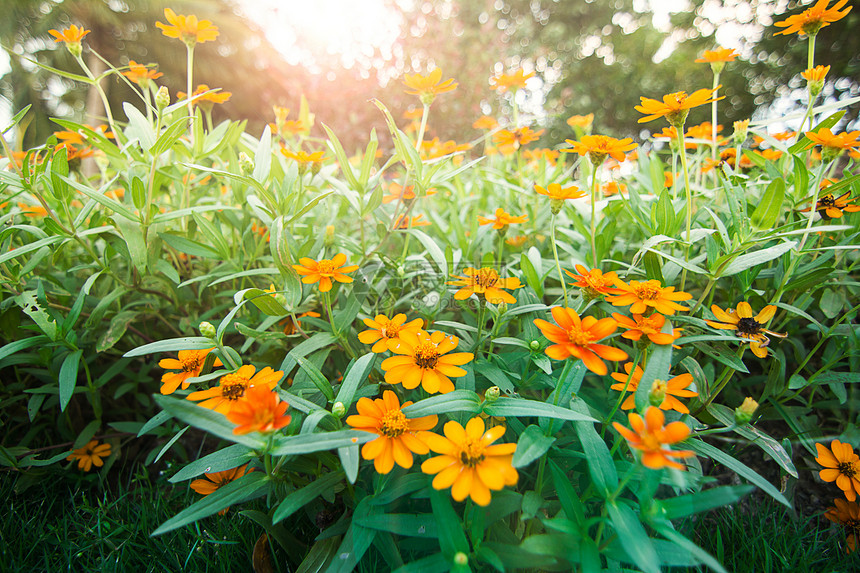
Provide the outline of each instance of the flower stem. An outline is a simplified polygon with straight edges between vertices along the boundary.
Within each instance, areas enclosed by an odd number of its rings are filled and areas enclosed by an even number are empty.
[[[641,356],[640,350],[637,348],[636,354],[634,360],[633,365],[626,381],[624,389],[621,392],[613,408],[610,412],[605,421],[601,435],[603,434],[621,405],[626,393],[635,373],[636,367],[638,366]]]
[[[711,143],[712,159],[714,166],[714,186],[717,187],[719,182],[719,176],[716,168],[718,155],[717,132],[717,92],[719,85],[720,72],[714,72],[713,89],[712,97],[714,98],[711,104],[712,128],[712,139]],[[739,166],[740,157],[735,158]]]
[[[193,106],[193,102],[189,99],[192,97],[193,89],[193,60],[194,44],[186,44],[187,48],[187,59],[186,90],[187,88],[186,96],[189,100],[187,105],[189,119],[193,119],[194,115]],[[191,134],[193,139],[193,131],[192,129]]]
[[[689,261],[691,245],[692,202],[692,198],[688,166],[685,145],[685,140],[683,128],[683,124],[676,126],[679,142],[679,151],[684,175],[686,204],[686,231],[685,240],[687,244],[685,251],[685,262]],[[682,271],[681,281],[679,290],[684,290],[687,270],[685,267]]]
[[[592,256],[592,268],[598,268],[596,245],[596,211],[597,189],[597,166],[594,164],[592,174],[591,197],[591,219],[590,224]]]
[[[417,137],[416,144],[416,150],[420,152],[426,128],[429,112],[430,106],[424,103],[422,117],[419,130]]]
[[[110,129],[115,135],[115,141],[117,142],[117,146],[121,148],[121,144],[112,114],[111,108],[106,95],[100,83],[95,77],[85,63],[81,56],[74,56],[80,66],[84,71],[88,78],[92,79],[92,84],[99,95],[102,102]]]
[[[566,309],[568,306],[567,290],[558,255],[555,236],[556,227],[555,226],[555,220],[556,216],[554,213],[551,217],[551,240],[554,257],[563,292],[563,305]]]
[[[480,355],[482,344],[482,338],[484,322],[486,301],[482,296],[479,296],[479,310],[478,317],[477,332],[474,349],[475,356],[476,360]]]

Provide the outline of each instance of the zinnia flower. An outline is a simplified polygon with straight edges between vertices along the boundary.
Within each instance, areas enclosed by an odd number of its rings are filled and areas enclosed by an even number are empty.
[[[849,502],[842,499],[834,499],[835,507],[830,507],[824,515],[827,519],[835,523],[843,525],[848,528],[849,532],[846,541],[846,552],[850,553],[856,550],[858,537],[860,537],[860,506],[855,502]]]
[[[198,20],[195,15],[178,15],[171,9],[165,7],[164,14],[169,24],[165,24],[161,22],[156,22],[155,26],[162,30],[163,35],[167,37],[180,39],[190,47],[197,43],[203,43],[207,41],[214,41],[219,34],[218,28],[212,24],[210,20]]]
[[[405,90],[405,93],[419,96],[423,104],[430,105],[438,94],[449,92],[455,90],[459,84],[452,79],[448,79],[443,82],[441,80],[442,73],[440,68],[435,68],[426,75],[416,74],[412,75],[408,74],[404,75],[404,83],[409,89]]]
[[[688,426],[680,421],[672,422],[664,427],[665,418],[663,412],[660,408],[650,406],[646,411],[644,420],[638,413],[629,413],[628,418],[631,429],[626,428],[617,422],[613,422],[613,427],[627,440],[630,447],[642,451],[642,464],[651,469],[660,469],[664,467],[669,467],[685,471],[685,466],[669,458],[684,458],[694,456],[694,451],[675,451],[664,447],[684,440],[689,436],[690,430]]]
[[[811,131],[804,134],[811,142],[806,149],[819,145],[823,146],[822,156],[826,162],[834,159],[844,151],[860,147],[860,141],[857,140],[860,135],[860,130],[849,132],[844,132],[837,135],[834,135],[829,128],[822,128],[815,132]]]
[[[270,367],[266,367],[255,374],[255,367],[251,365],[243,365],[236,372],[225,375],[220,378],[218,386],[205,390],[194,392],[185,398],[192,401],[201,401],[199,405],[226,415],[245,394],[250,387],[261,386],[269,390],[273,389],[283,375],[283,371],[275,371]]]
[[[166,395],[173,394],[181,383],[183,390],[188,388],[189,384],[188,379],[199,376],[207,354],[215,349],[214,348],[199,350],[180,350],[178,354],[178,359],[170,358],[166,358],[159,361],[158,365],[162,368],[172,370],[178,370],[178,372],[167,372],[161,377],[162,385],[160,390],[161,394]],[[216,358],[212,366],[222,366],[222,362]]]
[[[797,33],[800,35],[808,35],[813,36],[822,28],[845,17],[852,7],[850,6],[842,12],[838,11],[844,7],[848,0],[841,0],[831,7],[827,7],[830,0],[819,0],[815,5],[798,14],[790,16],[785,20],[774,24],[787,29],[775,33],[775,35]]]
[[[587,195],[587,194],[574,185],[564,188],[563,189],[559,183],[551,183],[545,188],[535,184],[534,189],[536,193],[546,196],[553,200],[564,201],[564,200],[581,198]]]
[[[662,329],[666,321],[665,316],[659,313],[654,313],[649,316],[645,317],[639,314],[632,314],[632,319],[619,313],[613,313],[612,317],[618,322],[618,326],[627,330],[622,335],[623,338],[634,341],[639,341],[644,334],[653,344],[664,345],[672,344],[676,339],[680,337],[680,329],[674,329],[674,333],[663,333]]]
[[[457,280],[450,281],[446,284],[463,287],[454,294],[455,300],[465,300],[473,294],[483,295],[486,301],[492,304],[498,304],[503,301],[509,304],[516,304],[516,298],[501,289],[514,290],[523,286],[518,277],[501,278],[494,269],[486,267],[479,269],[468,267],[463,271],[466,276],[451,276]]]
[[[49,32],[55,39],[55,43],[64,42],[67,44],[79,44],[84,37],[92,31],[88,30],[73,24],[70,27],[60,32],[54,29],[49,30]]]
[[[472,124],[473,129],[488,130],[493,130],[499,126],[498,121],[494,118],[486,115],[481,117]]]
[[[107,443],[99,444],[97,440],[92,440],[84,446],[74,450],[65,458],[70,461],[78,460],[78,468],[84,471],[90,471],[93,465],[97,467],[101,467],[105,464],[102,459],[111,455],[111,445]]]
[[[824,81],[825,78],[830,69],[830,66],[819,65],[812,68],[810,68],[801,73],[801,76],[809,82],[813,82],[817,81],[819,82]]]
[[[214,104],[220,104],[229,100],[232,95],[232,92],[217,91],[210,91],[212,88],[205,84],[200,84],[193,92],[192,97],[199,96],[191,103],[196,104],[207,102]],[[176,98],[181,99],[185,98],[187,94],[185,92],[179,91]],[[200,96],[200,94],[205,94],[205,95]]]
[[[414,335],[423,328],[424,321],[418,318],[406,323],[406,314],[400,313],[389,319],[386,315],[378,314],[373,319],[367,318],[362,321],[370,329],[358,333],[358,339],[365,344],[373,344],[371,351],[375,353],[379,353],[396,348],[400,343],[400,333],[409,332]]]
[[[828,220],[834,219],[842,217],[844,212],[850,213],[860,211],[860,206],[851,203],[855,200],[848,197],[851,192],[849,191],[835,199],[831,193],[829,193],[819,198],[815,205],[815,209],[823,219]],[[813,208],[810,206],[800,210],[800,212],[808,212]]]
[[[30,218],[45,217],[48,215],[48,211],[44,206],[40,205],[29,205],[22,202],[18,202],[17,205],[21,211],[23,215]]]
[[[393,182],[388,185],[387,194],[383,196],[382,203],[385,204],[398,200],[403,201],[407,201],[415,198],[414,187],[412,185],[404,187],[396,182]],[[436,194],[437,190],[434,188],[426,189],[424,196],[431,196]]]
[[[541,319],[534,319],[534,324],[541,330],[543,335],[554,344],[546,348],[545,353],[552,359],[563,360],[571,356],[582,360],[587,368],[598,375],[605,375],[608,369],[601,358],[614,361],[625,360],[628,356],[623,350],[596,343],[613,333],[617,327],[617,322],[611,318],[597,319],[591,316],[581,319],[578,313],[572,309],[558,306],[552,308],[551,314],[558,326]]]
[[[844,493],[848,501],[854,502],[860,490],[860,458],[854,451],[851,445],[835,439],[831,442],[830,449],[819,443],[815,443],[818,455],[815,459],[818,464],[824,467],[819,473],[820,478],[826,482],[834,482]]]
[[[245,465],[235,468],[218,472],[206,473],[204,475],[206,479],[200,478],[193,480],[190,484],[191,489],[204,496],[208,495],[253,470],[249,470],[247,462]],[[219,515],[224,515],[229,511],[229,506],[218,512]]]
[[[493,136],[493,142],[504,152],[506,147],[509,151],[514,151],[525,145],[538,140],[545,130],[534,131],[529,127],[523,127],[513,130],[501,130]]]
[[[634,109],[647,116],[639,119],[638,123],[648,122],[661,117],[665,117],[669,123],[677,128],[684,125],[689,109],[722,99],[726,96],[712,97],[721,86],[711,89],[700,89],[689,95],[685,92],[677,92],[665,95],[661,101],[640,96],[641,104]]]
[[[637,144],[632,142],[632,138],[625,138],[621,140],[608,136],[602,135],[583,135],[580,142],[568,139],[565,142],[572,146],[572,149],[563,149],[560,151],[570,153],[574,152],[582,156],[588,154],[591,164],[598,165],[602,164],[607,155],[611,157],[617,161],[622,162],[626,159],[626,152],[630,151],[636,148]]]
[[[628,284],[620,279],[616,279],[615,284],[617,293],[606,297],[606,301],[615,306],[624,306],[631,305],[629,311],[633,314],[643,314],[651,307],[658,312],[665,315],[672,315],[677,311],[686,311],[690,309],[677,303],[677,302],[691,299],[692,295],[682,291],[674,292],[674,287],[662,287],[659,281],[655,279],[642,282],[633,280]]]
[[[695,60],[695,63],[720,63],[733,62],[739,54],[733,49],[727,48],[717,48],[719,49],[705,51],[701,57]]]
[[[422,434],[422,438],[432,451],[441,455],[422,462],[421,471],[427,474],[436,474],[432,482],[433,489],[440,490],[450,487],[453,500],[462,501],[468,496],[479,506],[487,506],[491,500],[490,490],[497,491],[516,484],[518,480],[518,474],[512,465],[512,456],[517,447],[515,443],[490,445],[504,434],[505,426],[496,426],[486,431],[484,421],[478,416],[468,422],[465,428],[455,421],[449,421],[443,426],[444,437],[430,432]]]
[[[437,415],[409,419],[401,412],[401,408],[411,405],[411,401],[405,402],[402,407],[396,394],[390,390],[385,390],[381,399],[360,398],[357,404],[358,415],[349,416],[346,420],[347,424],[357,430],[379,434],[378,438],[364,444],[361,450],[362,457],[367,460],[373,460],[376,471],[381,474],[387,474],[392,470],[395,463],[405,469],[411,468],[413,463],[413,453],[423,455],[429,453],[429,448],[418,436],[415,432],[430,430],[438,423]]]
[[[242,398],[234,403],[232,407],[226,414],[227,419],[238,426],[232,430],[234,435],[241,435],[253,432],[265,433],[274,431],[284,427],[291,421],[291,416],[285,414],[289,404],[280,400],[279,394],[266,384],[249,385]],[[282,372],[277,372],[279,379]]]
[[[138,63],[133,60],[129,60],[129,70],[122,72],[122,75],[126,77],[133,82],[140,85],[145,85],[149,82],[163,76],[163,74]]]
[[[416,227],[430,226],[431,222],[423,220],[423,214],[419,214],[414,216],[408,216],[404,214],[399,216],[392,228],[399,230],[404,230]]]
[[[528,220],[528,215],[514,216],[508,213],[502,208],[497,208],[494,217],[488,217],[478,216],[478,223],[481,225],[485,225],[492,224],[492,228],[498,231],[503,231],[507,229],[509,225],[523,223]]]
[[[568,118],[566,122],[569,126],[574,127],[587,128],[591,126],[593,122],[595,114],[591,113],[586,115],[574,115]]]
[[[432,394],[437,392],[446,393],[453,391],[455,387],[449,377],[464,377],[467,372],[459,366],[470,362],[474,357],[473,353],[465,352],[447,354],[458,346],[459,341],[457,337],[437,331],[430,334],[424,331],[413,332],[401,331],[399,335],[401,343],[390,350],[399,356],[391,356],[382,362],[381,367],[385,372],[385,381],[390,384],[402,384],[405,389],[415,389],[420,383],[425,391]]]
[[[658,407],[663,410],[674,410],[684,414],[689,413],[688,407],[675,397],[693,397],[698,396],[697,392],[686,389],[694,382],[691,374],[685,373],[674,377],[664,384],[665,398]],[[631,371],[633,364],[629,362],[624,365],[625,373],[611,373],[610,376],[618,382],[612,385],[610,389],[624,392],[625,390],[630,393],[622,404],[621,409],[626,410],[635,408],[635,395],[644,372],[642,368],[638,365]]]
[[[322,259],[318,262],[306,257],[299,259],[300,264],[291,266],[303,277],[302,282],[306,284],[311,284],[319,282],[319,286],[320,292],[329,292],[332,287],[332,279],[341,283],[351,283],[354,279],[345,275],[358,269],[358,265],[343,266],[346,262],[346,255],[339,253],[331,259]]]
[[[513,89],[525,88],[527,80],[535,76],[535,72],[531,72],[526,75],[522,69],[518,69],[514,74],[501,74],[490,79],[491,89],[499,91],[501,93]]]
[[[706,323],[713,328],[735,330],[738,337],[749,339],[752,352],[759,358],[765,358],[767,354],[767,347],[770,341],[766,334],[782,338],[787,335],[763,329],[763,326],[773,318],[776,308],[773,304],[765,307],[753,318],[751,306],[746,302],[740,302],[736,310],[730,309],[724,311],[714,304],[711,309],[717,320],[706,319]]]
[[[572,283],[567,283],[571,286],[580,288],[586,298],[592,299],[602,295],[620,292],[612,286],[618,279],[616,272],[603,273],[599,268],[587,269],[582,265],[577,264],[574,269],[580,274],[576,275],[567,270],[565,273],[576,281]]]

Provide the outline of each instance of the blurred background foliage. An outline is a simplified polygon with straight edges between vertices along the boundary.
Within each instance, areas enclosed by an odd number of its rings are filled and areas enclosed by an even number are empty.
[[[0,42],[8,55],[6,67],[0,61],[0,93],[11,110],[34,104],[15,145],[24,149],[42,142],[56,128],[50,117],[71,118],[98,125],[104,115],[99,99],[82,85],[60,79],[34,65],[30,60],[75,73],[81,72],[61,44],[55,44],[47,31],[77,24],[89,29],[84,56],[93,70],[106,69],[93,50],[117,67],[130,61],[157,65],[172,96],[185,89],[185,50],[178,41],[165,38],[155,26],[165,7],[213,21],[222,31],[217,41],[199,45],[195,53],[195,82],[232,92],[232,98],[214,111],[215,119],[247,119],[252,134],[273,120],[272,105],[287,106],[297,118],[301,94],[306,95],[316,119],[333,127],[349,150],[354,150],[374,126],[384,134],[382,117],[368,101],[375,96],[400,113],[420,104],[402,91],[401,75],[438,68],[461,84],[455,94],[441,96],[434,104],[427,136],[464,142],[480,135],[471,125],[482,113],[504,118],[508,105],[489,89],[489,77],[521,67],[537,73],[519,106],[548,128],[543,143],[553,145],[572,135],[564,120],[574,114],[595,113],[595,132],[639,136],[635,109],[641,95],[658,98],[666,93],[712,86],[709,66],[693,62],[705,50],[720,46],[736,48],[741,55],[720,77],[727,104],[720,106],[724,133],[730,133],[733,119],[778,117],[802,105],[806,87],[798,75],[806,66],[806,42],[795,36],[774,36],[773,22],[809,2],[752,0],[365,0],[387,15],[384,25],[393,42],[351,47],[320,40],[349,32],[335,25],[336,11],[350,5],[340,0],[319,0],[315,25],[290,25],[290,12],[309,14],[306,2],[273,2],[266,11],[267,0],[0,0]],[[860,94],[860,9],[854,9],[842,25],[825,27],[817,37],[817,63],[832,65],[824,95],[831,99]],[[144,104],[125,82],[113,76],[103,82],[120,120],[122,101]],[[856,125],[860,105],[853,105],[844,122]],[[704,107],[688,120],[689,125],[708,119]],[[323,134],[317,123],[311,135]]]

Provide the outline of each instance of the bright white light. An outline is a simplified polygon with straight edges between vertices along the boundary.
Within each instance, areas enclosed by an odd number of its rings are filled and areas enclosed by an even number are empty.
[[[389,8],[384,0],[242,0],[242,10],[263,29],[269,42],[292,64],[305,66],[312,71],[320,71],[318,62],[326,56],[339,56],[344,67],[351,67],[358,62],[368,62],[377,49],[385,57],[398,37],[401,29],[401,20],[398,14]]]

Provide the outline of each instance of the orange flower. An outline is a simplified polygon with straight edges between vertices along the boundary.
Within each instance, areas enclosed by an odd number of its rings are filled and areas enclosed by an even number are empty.
[[[816,132],[810,131],[805,133],[806,137],[810,139],[812,143],[806,147],[808,149],[817,145],[821,145],[825,151],[830,151],[836,153],[860,147],[860,141],[857,140],[860,135],[860,130],[849,132],[844,132],[837,135],[834,135],[829,128],[821,128]]]
[[[546,196],[553,200],[561,201],[580,198],[588,195],[575,186],[563,188],[557,183],[551,183],[545,188],[535,184],[534,187],[536,193]]]
[[[473,129],[488,130],[492,130],[498,127],[498,121],[494,118],[486,115],[481,117],[472,124]]]
[[[629,310],[633,314],[643,314],[650,306],[659,313],[666,315],[671,315],[678,311],[686,311],[690,309],[679,304],[678,301],[688,300],[692,298],[691,294],[680,291],[674,293],[674,287],[662,287],[659,281],[654,279],[642,282],[633,280],[628,284],[620,279],[615,279],[615,285],[618,293],[605,298],[614,306],[623,306],[632,305]]]
[[[442,73],[440,68],[435,68],[426,75],[416,74],[412,75],[408,74],[404,75],[404,83],[409,89],[405,90],[405,93],[419,96],[424,104],[429,105],[438,94],[449,92],[455,90],[459,84],[452,79],[448,79],[443,82],[441,80]]]
[[[773,318],[776,308],[773,304],[765,307],[753,318],[751,306],[746,302],[739,302],[736,311],[732,309],[724,311],[716,305],[712,305],[711,309],[717,320],[704,320],[710,327],[720,329],[735,330],[738,337],[749,339],[752,352],[759,358],[765,358],[767,354],[767,347],[770,342],[766,334],[784,338],[786,334],[775,333],[762,327]]]
[[[220,104],[229,100],[232,95],[232,92],[217,91],[210,91],[212,88],[205,84],[200,84],[195,90],[191,97],[200,96],[191,103],[196,104],[207,102]],[[187,94],[185,92],[179,91],[176,98],[181,99],[185,98]],[[206,92],[211,92],[201,96],[200,95]]]
[[[357,404],[358,415],[349,416],[346,420],[347,424],[356,430],[379,434],[379,437],[363,445],[361,451],[362,457],[367,460],[373,460],[376,471],[381,474],[388,474],[393,468],[395,463],[402,468],[409,469],[413,464],[413,453],[423,455],[429,453],[429,448],[416,433],[432,429],[438,422],[437,416],[433,415],[417,418],[409,419],[401,412],[401,408],[411,405],[411,400],[401,404],[396,394],[390,390],[385,390],[381,399],[360,398]]]
[[[432,138],[434,140],[422,142],[421,156],[426,159],[432,159],[466,151],[472,148],[471,144],[466,143],[462,144],[458,144],[452,140],[448,140],[440,143],[439,138]],[[457,157],[454,161],[462,159],[462,157]]]
[[[658,407],[663,410],[674,410],[684,414],[689,413],[689,409],[674,396],[691,397],[698,396],[697,392],[690,390],[685,390],[694,382],[691,374],[685,373],[674,377],[667,382],[663,382],[663,388],[666,397]],[[622,409],[627,410],[635,408],[635,395],[644,372],[638,365],[631,371],[633,364],[628,362],[624,366],[626,374],[610,372],[610,376],[618,382],[612,385],[610,389],[622,392],[626,391],[631,393],[622,404]]]
[[[163,76],[163,74],[138,63],[133,60],[129,60],[129,70],[122,72],[122,75],[126,77],[131,81],[137,84],[147,85],[148,82],[159,78]]]
[[[598,375],[605,375],[608,369],[601,358],[614,361],[625,360],[628,356],[623,350],[595,343],[615,332],[618,323],[612,318],[597,319],[591,316],[581,319],[578,313],[572,309],[561,307],[552,307],[551,314],[558,326],[541,319],[535,319],[534,324],[541,330],[543,335],[554,344],[546,348],[545,353],[552,359],[563,360],[571,356],[582,360],[587,368]]]
[[[463,287],[454,294],[455,300],[465,300],[473,294],[483,295],[486,301],[492,304],[498,304],[503,301],[509,304],[516,304],[516,298],[501,289],[514,290],[523,286],[518,277],[500,278],[495,270],[487,267],[479,269],[468,267],[463,271],[466,276],[452,276],[453,280],[446,284]]]
[[[574,127],[586,128],[590,127],[593,123],[594,118],[594,114],[591,113],[586,115],[574,115],[568,118],[566,122],[569,126]]]
[[[414,389],[420,384],[425,391],[432,394],[437,392],[446,393],[453,391],[455,387],[449,377],[461,377],[466,375],[466,370],[458,367],[471,361],[475,356],[471,353],[466,352],[447,354],[456,348],[459,342],[458,338],[438,331],[431,334],[421,330],[416,333],[409,331],[403,331],[399,334],[401,343],[390,350],[399,355],[390,357],[382,362],[381,367],[385,372],[385,381],[390,384],[402,384],[405,389]]]
[[[248,470],[248,463],[243,466],[218,472],[206,473],[204,475],[206,479],[200,478],[194,480],[190,483],[190,487],[197,493],[205,496],[213,493],[220,488],[239,478],[253,470]],[[225,515],[229,509],[228,507],[218,512],[219,515]]]
[[[199,376],[207,354],[215,349],[214,348],[199,350],[180,350],[178,354],[178,359],[166,358],[159,361],[158,365],[162,368],[172,370],[179,370],[179,372],[167,372],[161,377],[162,385],[160,390],[161,394],[166,395],[173,394],[181,383],[183,390],[188,388],[189,384],[188,379]],[[222,366],[221,360],[216,358],[212,366]]]
[[[218,28],[212,24],[210,20],[198,20],[195,15],[178,15],[172,10],[165,7],[164,14],[169,24],[164,24],[160,22],[156,22],[155,26],[162,30],[163,35],[167,37],[180,39],[190,47],[197,43],[203,43],[207,41],[214,41],[219,34]]]
[[[668,127],[664,127],[661,132],[652,135],[656,139],[663,139],[678,140],[678,130],[674,127],[670,126]]]
[[[111,445],[107,443],[99,445],[98,440],[92,440],[84,446],[74,450],[65,459],[71,461],[77,460],[78,464],[78,469],[89,472],[94,464],[97,467],[101,467],[105,464],[102,459],[111,455]]]
[[[713,142],[713,125],[707,121],[695,126],[690,127],[685,134],[685,137],[705,140],[712,144]],[[685,141],[685,147],[688,149],[698,149],[698,144],[694,142],[689,142]],[[717,124],[717,133],[721,132],[724,126]],[[720,144],[724,144],[725,140],[719,142]]]
[[[358,333],[358,339],[365,344],[373,344],[371,351],[375,353],[379,353],[396,348],[401,342],[400,333],[405,332],[415,334],[423,328],[424,321],[419,318],[406,323],[406,314],[400,313],[390,319],[382,314],[376,315],[373,319],[367,318],[362,321],[370,329]]]
[[[24,216],[32,218],[41,217],[46,217],[48,214],[47,210],[44,206],[40,205],[29,205],[22,202],[18,202],[17,205],[22,212]]]
[[[711,50],[705,51],[701,57],[695,60],[695,63],[723,63],[735,61],[739,54],[734,49],[724,48],[719,48],[712,51]]]
[[[499,231],[506,230],[509,225],[523,223],[527,221],[528,215],[514,216],[506,212],[505,212],[503,208],[497,208],[495,212],[495,217],[491,218],[480,216],[478,216],[478,221],[480,225],[485,225],[492,224],[492,228]]]
[[[399,216],[395,223],[393,229],[402,230],[418,227],[429,226],[432,224],[429,221],[423,220],[423,214],[419,214],[411,217],[404,214]]]
[[[819,198],[815,205],[815,209],[824,220],[829,220],[842,217],[844,212],[852,213],[860,210],[860,206],[852,204],[854,199],[849,198],[850,190],[837,198],[835,198],[829,193]],[[808,212],[813,208],[810,206],[800,210],[800,212]],[[821,188],[825,188],[823,180]]]
[[[801,73],[801,76],[809,82],[820,82],[824,81],[826,74],[830,71],[830,66],[819,65],[812,68],[810,68]]]
[[[508,151],[512,152],[518,149],[522,146],[538,140],[545,130],[540,130],[536,132],[527,127],[523,127],[512,131],[506,130],[501,130],[493,136],[493,141],[500,149],[504,153]]]
[[[526,243],[529,237],[525,235],[519,235],[505,239],[505,243],[514,247],[520,247]]]
[[[54,29],[48,31],[55,38],[55,42],[64,42],[67,44],[80,44],[81,41],[90,31],[72,24],[70,27],[60,32]]]
[[[712,97],[721,86],[711,89],[700,89],[689,95],[685,92],[677,92],[665,95],[661,101],[640,96],[641,104],[634,109],[647,116],[639,119],[638,123],[648,122],[664,116],[670,124],[676,127],[683,126],[689,110],[693,108],[722,99],[726,96]]]
[[[527,80],[535,76],[535,72],[531,72],[526,75],[522,69],[518,69],[514,74],[501,74],[490,79],[491,89],[499,91],[501,93],[513,89],[525,88]]]
[[[505,427],[500,425],[485,431],[484,421],[479,417],[474,417],[467,424],[465,428],[455,421],[448,421],[443,427],[444,436],[426,432],[421,437],[433,452],[442,454],[422,462],[421,471],[427,474],[436,474],[432,482],[433,489],[440,490],[450,487],[453,500],[462,501],[468,496],[479,506],[487,506],[491,500],[491,490],[497,491],[516,484],[518,480],[518,474],[512,465],[512,456],[517,447],[515,443],[490,445],[505,433]]]
[[[849,502],[841,499],[834,500],[836,507],[830,507],[824,515],[828,520],[845,526],[849,529],[848,536],[846,540],[846,552],[850,553],[856,550],[858,537],[860,537],[860,506],[855,502]]]
[[[622,335],[623,338],[634,341],[639,341],[644,334],[653,344],[664,345],[672,344],[676,339],[680,337],[680,329],[675,329],[673,333],[663,333],[662,329],[666,321],[665,316],[659,313],[655,313],[645,317],[639,314],[634,314],[632,319],[619,313],[613,313],[612,316],[618,323],[621,328],[628,329]]]
[[[594,165],[598,165],[602,164],[607,155],[620,162],[626,159],[626,152],[630,151],[636,148],[638,144],[632,143],[632,138],[627,138],[620,140],[612,137],[601,135],[583,135],[580,142],[569,139],[565,142],[572,146],[572,149],[561,149],[562,152],[570,153],[574,152],[582,156],[588,154],[589,158]]]
[[[772,148],[768,148],[760,151],[754,151],[759,155],[765,159],[771,161],[775,161],[782,157],[783,152]]]
[[[235,372],[220,377],[219,386],[192,393],[185,398],[191,401],[201,401],[199,406],[227,415],[251,387],[260,386],[268,390],[273,389],[283,375],[283,371],[275,371],[270,367],[266,367],[255,374],[256,368],[252,365],[243,365]]]
[[[609,197],[618,194],[626,195],[628,191],[626,184],[613,181],[609,181],[602,186],[602,192],[605,197]]]
[[[669,467],[681,470],[685,469],[684,465],[669,458],[684,458],[694,456],[694,451],[674,451],[664,447],[684,440],[689,436],[690,430],[683,422],[677,421],[664,426],[665,418],[661,408],[650,406],[646,411],[644,420],[638,413],[628,413],[628,419],[632,430],[627,428],[616,422],[612,422],[614,427],[627,441],[630,447],[642,451],[642,464],[651,469],[660,469],[664,467]]]
[[[238,426],[232,430],[234,435],[242,435],[252,432],[269,433],[284,427],[291,421],[291,416],[285,414],[289,403],[281,401],[278,394],[265,384],[250,385],[240,400],[236,402],[226,415],[227,419]],[[282,372],[277,372],[279,378]]]
[[[303,165],[314,163],[318,164],[322,162],[324,158],[324,151],[318,151],[310,153],[303,150],[298,150],[294,152],[286,148],[281,148],[281,153],[286,157],[294,160]]]
[[[296,333],[301,327],[301,318],[306,317],[313,317],[317,318],[322,317],[320,313],[313,311],[308,311],[295,316],[295,320],[294,322],[292,316],[285,319],[279,322],[279,325],[284,325],[283,333],[288,336]]]
[[[559,151],[553,150],[546,148],[542,148],[538,149],[526,150],[523,153],[524,158],[534,162],[540,161],[541,159],[545,159],[549,165],[555,166],[559,155]]]
[[[860,490],[860,458],[854,451],[851,445],[835,439],[831,442],[830,449],[819,443],[815,443],[818,455],[815,459],[818,464],[824,467],[819,473],[820,478],[826,482],[834,482],[844,493],[848,501],[854,502]]]
[[[407,201],[415,198],[414,186],[408,186],[404,187],[396,182],[393,182],[388,185],[387,194],[383,196],[382,203],[385,204],[397,201]],[[436,193],[436,189],[429,189],[426,194],[428,196]]]
[[[318,262],[306,257],[299,259],[300,264],[291,266],[303,277],[301,281],[305,284],[311,284],[319,282],[319,286],[320,292],[329,292],[332,287],[332,279],[341,283],[351,283],[354,279],[345,275],[358,269],[358,265],[343,266],[346,262],[346,255],[339,253],[331,259],[322,259]]]
[[[576,275],[568,271],[564,272],[576,281],[568,284],[573,287],[577,287],[581,289],[586,298],[592,299],[602,295],[613,294],[620,292],[612,286],[618,279],[616,272],[603,273],[600,269],[587,269],[582,265],[576,264],[575,269],[580,275]]]
[[[787,29],[775,33],[775,35],[797,33],[801,35],[807,35],[814,36],[822,28],[845,17],[852,7],[850,6],[842,12],[838,12],[849,0],[841,0],[828,9],[829,0],[819,0],[815,5],[798,14],[790,16],[785,20],[774,24]]]

